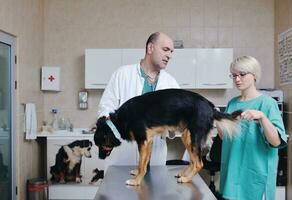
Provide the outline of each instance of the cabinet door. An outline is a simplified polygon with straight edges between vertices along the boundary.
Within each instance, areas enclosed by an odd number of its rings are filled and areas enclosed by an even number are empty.
[[[144,58],[145,54],[145,49],[122,49],[122,65],[126,65],[139,63],[141,60],[142,59]]]
[[[59,150],[63,145],[67,145],[73,142],[74,141],[86,139],[91,141],[93,145],[90,151],[92,157],[88,157],[82,156],[82,160],[81,164],[80,173],[82,176],[82,183],[86,184],[90,184],[89,183],[94,175],[93,171],[96,167],[97,168],[101,171],[104,167],[104,161],[99,159],[98,158],[98,150],[94,143],[92,136],[87,138],[68,138],[64,139],[56,138],[51,138],[47,140],[47,178],[49,179],[51,178],[50,167],[55,165],[56,155],[57,155]]]
[[[229,77],[229,67],[233,59],[233,49],[229,48],[222,49],[196,49],[196,55],[197,60],[196,65],[197,69],[196,78],[196,87],[203,89],[208,89],[232,88],[232,81]]]
[[[85,52],[85,88],[90,89],[96,89],[105,88],[113,72],[122,64],[121,57],[121,49],[86,49]]]
[[[190,89],[195,88],[195,79],[196,67],[195,62],[196,64],[195,55],[196,57],[195,50],[196,49],[175,49],[173,53],[172,57],[167,66],[166,69],[177,81],[181,88]]]

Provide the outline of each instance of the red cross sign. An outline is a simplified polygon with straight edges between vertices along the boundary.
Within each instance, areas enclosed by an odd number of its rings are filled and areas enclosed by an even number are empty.
[[[51,82],[56,79],[53,77],[55,76],[50,75],[48,78],[50,81]]]

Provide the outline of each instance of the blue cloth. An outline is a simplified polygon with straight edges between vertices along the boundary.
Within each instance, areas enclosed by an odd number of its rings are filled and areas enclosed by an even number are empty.
[[[224,136],[222,146],[220,182],[220,192],[223,194],[223,198],[241,200],[262,200],[263,194],[265,193],[266,200],[275,200],[276,179],[278,160],[278,148],[283,147],[287,144],[287,139],[281,115],[276,101],[270,97],[262,95],[254,99],[247,101],[240,101],[238,96],[234,98],[227,104],[226,112],[230,113],[236,110],[246,110],[250,109],[262,111],[276,128],[281,139],[281,144],[276,148],[271,145],[267,141],[260,123],[253,121],[241,120],[241,133],[236,137],[232,139]]]
[[[112,121],[108,119],[107,121],[106,119],[106,123],[110,128],[117,139],[120,140],[122,139],[120,134],[116,127],[115,126],[112,122]]]

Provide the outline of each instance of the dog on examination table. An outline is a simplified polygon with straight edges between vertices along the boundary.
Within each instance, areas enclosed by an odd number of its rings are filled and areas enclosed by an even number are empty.
[[[140,185],[141,182],[146,172],[148,162],[150,158],[153,140],[154,136],[163,134],[169,132],[176,132],[178,131],[182,133],[182,141],[190,156],[190,165],[185,169],[177,174],[177,182],[182,183],[191,181],[193,176],[203,167],[202,156],[202,150],[205,146],[206,142],[211,136],[210,132],[216,126],[229,136],[233,137],[238,130],[239,116],[243,112],[239,110],[230,114],[221,112],[215,109],[215,105],[199,94],[190,91],[179,89],[165,89],[152,92],[139,96],[134,97],[126,102],[118,109],[107,117],[103,116],[98,119],[94,140],[99,149],[99,158],[104,159],[109,156],[113,148],[121,145],[121,140],[134,141],[137,143],[139,152],[139,164],[137,169],[130,171],[135,177],[125,182],[129,185]]]
[[[62,146],[59,150],[57,154],[56,153],[55,165],[50,167],[50,173],[52,174],[51,181],[57,182],[60,183],[64,183],[70,181],[74,181],[78,183],[82,182],[81,177],[80,170],[82,159],[82,155],[90,159],[91,155],[90,151],[92,147],[92,142],[88,140],[77,140],[67,145]]]

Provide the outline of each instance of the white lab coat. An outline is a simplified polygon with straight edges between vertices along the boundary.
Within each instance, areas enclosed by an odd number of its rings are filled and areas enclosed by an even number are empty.
[[[100,100],[97,114],[98,118],[102,116],[108,116],[110,112],[112,112],[119,108],[121,105],[131,98],[142,94],[142,90],[144,85],[144,79],[141,75],[140,64],[135,64],[131,65],[122,66],[115,71],[112,76]],[[167,148],[165,139],[161,139],[161,137],[155,137],[153,141],[153,146],[151,158],[150,163],[152,165],[165,165],[167,154]],[[169,74],[165,70],[161,70],[160,73],[156,88],[156,90],[171,88],[179,88],[179,86],[175,79]],[[116,158],[111,160],[120,160],[110,164],[134,164],[132,160],[132,156],[128,156],[123,153],[118,154],[118,150],[114,150],[111,156]],[[137,147],[135,143],[130,144],[124,141],[122,145],[128,145],[130,149],[134,147],[133,152],[137,151]],[[126,161],[129,160],[129,162]]]

